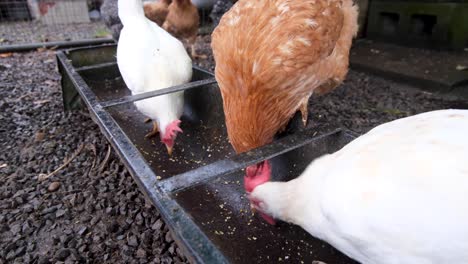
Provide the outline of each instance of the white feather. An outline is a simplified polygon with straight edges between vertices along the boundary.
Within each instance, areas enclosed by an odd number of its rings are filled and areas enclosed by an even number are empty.
[[[126,84],[133,94],[137,94],[161,89],[189,82],[192,76],[192,63],[182,43],[157,25],[145,17],[141,0],[119,0],[119,16],[124,26],[120,35],[117,51],[117,60],[119,69]],[[183,112],[183,92],[155,97],[135,102],[137,109],[150,118],[157,122],[161,133],[165,132],[166,126],[173,121],[179,119]]]
[[[468,110],[442,110],[422,114],[398,120],[381,125],[355,140],[334,154],[324,156],[312,162],[300,177],[287,183],[270,182],[259,186],[251,193],[252,197],[264,202],[261,209],[275,217],[298,224],[311,234],[328,242],[344,253],[362,263],[416,263],[420,264],[433,263],[448,263],[455,264],[468,263]]]

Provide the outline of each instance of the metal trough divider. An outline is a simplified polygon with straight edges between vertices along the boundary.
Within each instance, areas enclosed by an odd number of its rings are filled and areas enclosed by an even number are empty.
[[[270,159],[313,142],[320,141],[328,137],[332,137],[344,132],[341,130],[337,130],[314,138],[312,136],[314,132],[313,130],[306,130],[301,133],[294,134],[257,149],[237,155],[230,159],[224,159],[197,169],[165,179],[158,184],[165,192],[177,192],[187,188],[192,187],[216,177],[221,177],[234,172],[240,170],[264,160]]]
[[[278,180],[287,180],[297,176],[311,160],[323,154],[335,151],[357,136],[350,132],[339,129],[317,135],[317,129],[311,128],[302,130],[281,138],[266,146],[235,156],[232,151],[223,149],[216,157],[208,158],[204,144],[211,144],[212,135],[206,135],[201,140],[195,135],[189,136],[190,133],[212,132],[225,138],[224,117],[221,106],[207,106],[207,100],[221,100],[212,74],[194,66],[194,73],[202,74],[190,83],[147,93],[131,96],[120,93],[116,97],[98,96],[95,89],[101,89],[102,83],[98,82],[91,88],[88,83],[103,76],[115,76],[116,63],[107,57],[112,53],[112,46],[75,49],[57,53],[59,69],[62,74],[62,85],[68,89],[76,89],[90,112],[92,117],[131,173],[139,187],[158,209],[173,233],[175,239],[192,261],[198,263],[214,263],[277,262],[279,259],[269,259],[268,249],[274,250],[274,256],[282,253],[289,254],[287,260],[297,263],[301,260],[327,260],[333,263],[355,263],[326,244],[310,236],[297,226],[285,225],[278,227],[269,226],[255,217],[246,213],[229,215],[235,220],[228,223],[215,213],[216,210],[226,213],[226,208],[218,208],[223,206],[241,209],[247,206],[242,187],[239,183],[242,179],[242,172],[245,167],[269,158],[273,166],[273,179]],[[148,141],[138,141],[143,133],[140,120],[132,116],[132,123],[122,117],[122,111],[129,111],[133,106],[132,102],[181,90],[185,90],[188,116],[185,120],[187,126],[204,127],[208,130],[199,130],[188,127],[189,132],[182,135],[180,140],[188,144],[188,149],[179,153],[186,165],[171,171],[160,172],[175,162],[167,159],[167,153],[157,155],[163,165],[152,164],[155,155],[146,151],[155,152],[158,147]],[[225,228],[229,225],[237,226],[240,232],[226,237],[219,236],[221,231],[211,229],[210,222],[217,228]],[[202,163],[192,162],[184,158],[201,155],[207,161]],[[80,52],[85,52],[86,56],[94,57],[94,62],[79,56]],[[269,241],[252,241],[250,237],[254,235]],[[206,147],[225,147],[226,141]],[[93,49],[97,49],[105,58],[93,55]],[[138,125],[138,133],[133,133],[131,127]],[[73,93],[64,91],[64,96],[73,97]],[[297,250],[299,255],[291,255],[291,250]],[[229,181],[238,183],[233,185],[225,184]],[[244,225],[245,217],[250,221]],[[221,193],[215,194],[219,188]],[[224,205],[217,204],[224,201]],[[142,147],[139,142],[146,145]]]
[[[57,56],[62,74],[66,75],[73,83],[90,111],[91,115],[128,169],[140,188],[155,205],[158,209],[174,235],[174,238],[186,253],[191,260],[197,263],[228,263],[224,257],[177,203],[157,187],[157,177],[138,151],[107,111],[104,110],[93,93],[82,78],[74,69],[63,52],[58,52]]]
[[[191,89],[197,88],[202,86],[211,84],[216,83],[215,77],[210,79],[197,81],[184,84],[154,91],[147,92],[135,95],[123,97],[122,98],[109,101],[101,102],[101,106],[105,108],[142,100],[149,98],[158,96],[186,90]]]

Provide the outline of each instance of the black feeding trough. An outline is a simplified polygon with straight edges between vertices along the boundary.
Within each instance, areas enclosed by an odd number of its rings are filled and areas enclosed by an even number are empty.
[[[130,95],[119,73],[115,59],[116,45],[105,45],[94,47],[72,49],[57,54],[59,69],[62,75],[62,86],[65,109],[69,110],[81,106],[87,106],[91,115],[129,170],[141,189],[159,210],[173,233],[178,244],[184,249],[187,256],[195,263],[310,263],[315,260],[331,263],[355,263],[327,244],[314,238],[299,227],[283,223],[278,226],[270,226],[251,212],[242,185],[244,167],[271,158],[275,180],[284,181],[297,177],[312,160],[326,153],[334,152],[352,140],[355,136],[349,132],[341,130],[332,130],[326,133],[319,133],[313,128],[301,130],[282,137],[267,146],[239,155],[235,154],[227,140],[221,96],[212,74],[194,66],[192,83],[136,96]],[[182,124],[183,134],[179,136],[172,158],[168,156],[164,146],[157,139],[151,140],[143,138],[152,126],[143,122],[145,118],[134,108],[133,101],[184,89],[186,103]]]

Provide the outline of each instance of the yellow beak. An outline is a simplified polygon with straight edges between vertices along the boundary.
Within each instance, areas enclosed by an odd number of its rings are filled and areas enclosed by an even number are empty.
[[[170,147],[166,145],[166,146],[168,153],[169,156],[172,156],[173,148],[174,147]]]
[[[255,214],[256,212],[256,208],[252,205],[254,204],[250,204],[250,208],[252,213]]]

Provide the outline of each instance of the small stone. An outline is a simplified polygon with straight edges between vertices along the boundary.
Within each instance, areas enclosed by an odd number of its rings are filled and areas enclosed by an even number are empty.
[[[60,243],[65,244],[67,244],[72,238],[72,236],[65,235],[61,235],[59,239]]]
[[[26,247],[19,247],[15,252],[15,257],[19,257],[23,256],[26,252]]]
[[[27,252],[31,252],[36,248],[36,244],[33,242],[29,242],[27,246]]]
[[[100,217],[98,216],[96,216],[92,218],[90,222],[90,224],[94,226],[96,223],[100,221]]]
[[[83,245],[78,248],[78,252],[82,253],[86,251],[87,251],[87,245]]]
[[[127,240],[127,244],[132,247],[138,247],[138,241],[136,237],[137,236],[130,236]]]
[[[163,223],[161,219],[158,219],[152,226],[151,228],[154,230],[161,230],[161,228],[163,224]]]
[[[16,256],[15,251],[13,251],[13,250],[9,252],[6,256],[6,260],[13,260],[15,257]]]
[[[43,210],[42,210],[41,214],[43,214],[43,215],[55,212],[58,208],[58,206],[52,206],[48,207]]]
[[[94,235],[93,238],[93,242],[99,243],[97,242],[101,241],[102,237],[101,239],[101,236],[98,235]]]
[[[139,248],[136,253],[137,258],[146,258],[147,253],[146,252],[144,249],[140,248]]]
[[[77,233],[78,233],[78,235],[82,236],[87,231],[87,227],[85,226],[84,226],[80,228]]]
[[[50,192],[54,192],[58,190],[60,186],[60,182],[52,182],[48,187],[48,191]]]
[[[23,258],[24,263],[32,263],[32,258],[30,254],[26,253]]]
[[[66,248],[64,248],[59,250],[58,250],[55,255],[55,258],[60,261],[64,261],[70,254],[70,250]]]
[[[135,220],[136,224],[141,226],[144,222],[143,218],[140,212],[138,215],[137,213]]]
[[[73,248],[73,249],[77,247],[78,243],[76,239],[72,238],[67,244],[67,247],[72,248]]]
[[[50,262],[48,257],[46,256],[40,256],[37,263],[40,264],[49,264]]]
[[[15,235],[19,234],[19,232],[20,232],[22,228],[20,224],[16,224],[11,226],[10,227],[10,231]]]
[[[174,255],[175,250],[174,245],[171,245],[168,250],[171,255]]]
[[[134,249],[130,248],[129,247],[124,245],[122,248],[123,254],[127,256],[132,256],[134,252]]]
[[[170,243],[174,240],[173,239],[171,235],[170,232],[167,232],[165,236],[165,238],[166,242]]]
[[[56,216],[57,218],[61,217],[66,214],[66,211],[62,209],[61,209],[57,211],[56,212]]]
[[[168,256],[164,256],[162,260],[162,263],[168,264],[172,264],[173,263],[172,258]]]
[[[148,246],[151,246],[152,238],[153,236],[151,230],[148,230],[146,231],[142,234],[141,239],[142,243],[143,243]]]

